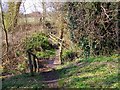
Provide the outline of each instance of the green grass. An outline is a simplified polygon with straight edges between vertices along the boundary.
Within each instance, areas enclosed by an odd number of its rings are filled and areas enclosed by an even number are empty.
[[[25,74],[24,74],[13,76],[2,81],[2,89],[4,90],[14,88],[40,88],[44,87],[41,82],[42,79],[40,75],[39,74],[35,74],[35,76],[29,76],[31,75],[27,73]]]
[[[65,86],[63,87],[76,88],[119,88],[118,81],[118,58],[120,58],[120,55],[119,57],[116,53],[116,55],[114,55],[107,57],[107,56],[91,57],[90,56],[89,61],[87,61],[83,59],[77,60],[77,62],[75,62],[75,61],[68,64],[64,65],[65,66],[58,69],[61,79],[62,78],[59,82],[59,83],[61,87]],[[68,68],[64,68],[64,67],[68,66]]]
[[[78,59],[72,62],[67,62],[63,64],[65,65],[61,65],[56,69],[59,74],[59,78],[60,78],[58,82],[60,87],[69,88],[119,88],[118,77],[118,60],[120,57],[120,56],[116,55],[114,55],[107,57],[108,56],[91,57],[90,56],[89,61],[87,61],[83,59]],[[22,87],[31,88],[38,88],[47,87],[41,83],[42,78],[39,74],[35,74],[35,76],[30,76],[30,74],[26,73],[28,74],[23,74],[14,76],[3,80],[2,85],[2,89],[9,89],[14,87],[15,88],[24,88]]]

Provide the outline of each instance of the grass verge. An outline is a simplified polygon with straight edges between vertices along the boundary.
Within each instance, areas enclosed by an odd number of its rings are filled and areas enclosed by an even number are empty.
[[[94,57],[90,57],[88,61],[87,61],[83,59],[77,60],[77,62],[75,62],[75,61],[68,64],[64,65],[65,66],[58,69],[60,76],[60,78],[62,78],[59,82],[60,87],[78,88],[119,88],[118,77],[118,58],[120,58],[120,55],[119,57],[116,53],[116,55],[108,56],[110,57],[105,56],[101,56],[93,58]]]
[[[44,87],[41,82],[42,79],[40,75],[39,74],[35,74],[35,76],[30,76],[30,74],[26,73],[24,74],[18,75],[7,78],[6,77],[3,81],[2,79],[2,90],[4,90],[8,89],[9,90],[13,88],[18,89],[19,88],[23,89],[24,88],[30,88],[28,89],[33,88],[40,88]]]

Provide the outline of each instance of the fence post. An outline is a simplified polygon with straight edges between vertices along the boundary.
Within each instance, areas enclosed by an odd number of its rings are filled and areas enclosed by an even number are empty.
[[[31,56],[30,52],[28,50],[28,55],[29,65],[31,76],[33,76],[34,75],[33,70],[33,66]]]
[[[33,54],[33,60],[35,71],[36,73],[37,65],[35,58],[36,58]]]

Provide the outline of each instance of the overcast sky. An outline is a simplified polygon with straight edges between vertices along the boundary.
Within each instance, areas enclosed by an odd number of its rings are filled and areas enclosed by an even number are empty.
[[[20,8],[20,12],[26,14],[27,14],[38,11],[38,12],[42,12],[43,11],[42,6],[41,0],[23,0],[23,1]],[[3,5],[2,3],[2,5],[4,10],[7,10],[8,8],[7,1],[9,0],[2,0]],[[51,11],[54,9],[49,7],[48,6],[47,11]],[[47,6],[46,5],[46,7],[47,7]]]
[[[37,0],[33,1],[34,0],[30,1],[32,0],[27,0],[21,4],[20,11],[26,14],[37,11],[42,12],[42,5],[40,1],[41,0]]]

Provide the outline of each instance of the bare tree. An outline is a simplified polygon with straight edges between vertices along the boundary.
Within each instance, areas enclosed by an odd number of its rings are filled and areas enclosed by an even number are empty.
[[[42,0],[42,6],[43,10],[42,17],[42,21],[43,29],[45,33],[47,31],[45,30],[44,29],[45,29],[45,25],[46,15],[46,8],[44,0]]]
[[[19,1],[21,2],[17,2],[16,5],[15,11],[14,24],[14,28],[17,24],[18,18],[20,6],[22,2],[22,0]]]
[[[4,17],[2,6],[2,2],[0,1],[1,14],[1,20],[4,32],[5,32],[6,44],[6,50],[8,53],[9,48],[8,39],[8,34],[5,26]]]
[[[2,58],[2,31],[4,30],[2,29],[2,15],[1,14],[2,14],[2,11],[0,7],[0,41],[1,41],[1,43],[0,43],[0,59]],[[0,6],[1,6],[1,3],[0,3]],[[2,61],[1,59],[0,61]],[[1,62],[0,62],[1,63]]]

